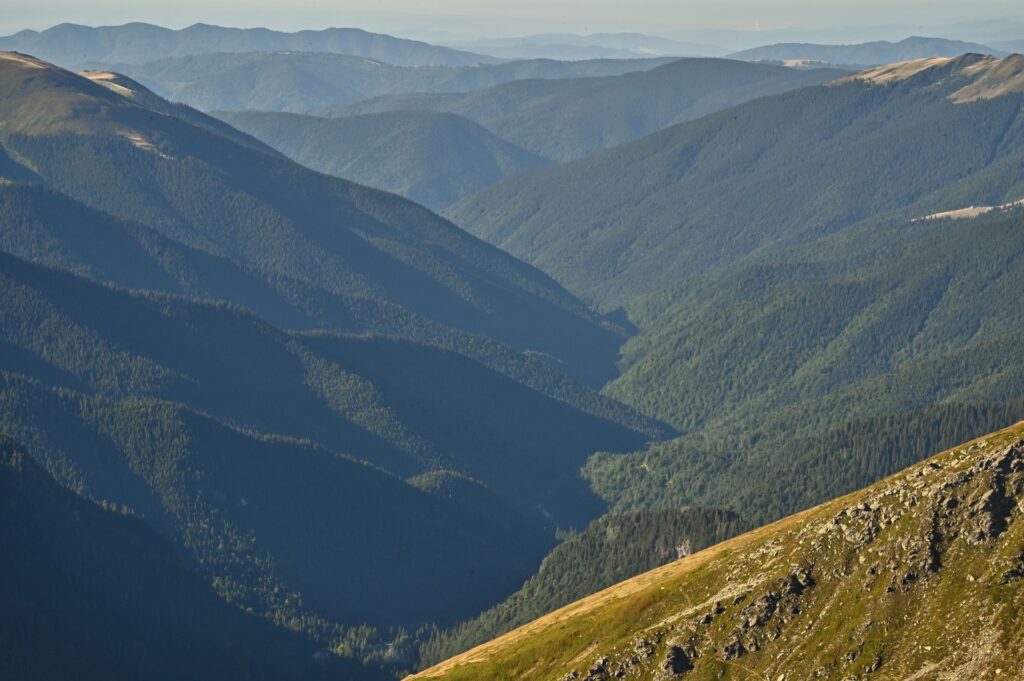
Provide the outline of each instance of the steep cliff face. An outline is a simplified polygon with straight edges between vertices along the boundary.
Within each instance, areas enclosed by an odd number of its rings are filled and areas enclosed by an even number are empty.
[[[793,516],[603,591],[425,672],[416,678],[601,680],[610,679],[834,679],[1010,679],[1024,675],[1024,426],[1018,425],[950,450],[866,489]]]

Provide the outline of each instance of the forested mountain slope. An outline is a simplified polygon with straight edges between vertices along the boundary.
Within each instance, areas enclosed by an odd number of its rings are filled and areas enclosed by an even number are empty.
[[[400,340],[327,334],[288,334],[231,305],[113,289],[2,254],[0,258],[0,373],[0,428],[25,443],[26,451],[62,483],[83,496],[125,507],[188,553],[199,572],[225,600],[302,633],[344,655],[406,667],[415,662],[413,628],[464,621],[508,596],[530,576],[550,546],[553,526],[580,527],[604,510],[578,474],[589,453],[615,442],[621,451],[641,446],[643,435],[572,409],[462,355]],[[408,565],[425,563],[410,574]]]
[[[568,537],[547,556],[536,574],[504,602],[428,640],[421,648],[421,664],[428,666],[487,641],[529,621],[618,582],[735,536],[744,529],[744,523],[736,514],[726,511],[691,507],[607,514],[592,523],[583,531]]]
[[[0,38],[0,49],[30,53],[47,60],[73,67],[83,67],[98,63],[140,63],[162,58],[201,54],[294,51],[359,56],[398,65],[473,65],[499,62],[496,58],[352,28],[332,28],[288,33],[264,28],[244,29],[197,24],[178,30],[142,23],[95,27],[64,23],[42,31],[26,30]]]
[[[331,292],[304,280],[281,276],[186,246],[136,223],[119,220],[53,191],[40,184],[13,182],[0,185],[0,217],[5,229],[0,232],[0,249],[32,261],[69,270],[98,281],[124,287],[161,291],[201,298],[225,300],[244,306],[278,327],[297,329],[324,328],[359,334],[372,333],[401,338],[460,353],[477,360],[527,386],[588,413],[620,423],[657,439],[668,429],[567,376],[551,358],[533,353],[522,353],[489,338],[464,332],[422,318],[402,307],[377,299]]]
[[[965,219],[905,220],[876,219],[844,232],[783,253],[768,255],[648,297],[630,308],[643,331],[624,348],[625,372],[607,391],[671,421],[684,432],[709,427],[737,432],[775,421],[810,424],[882,414],[941,400],[1024,396],[1016,339],[1024,325],[1024,312],[1015,302],[1024,280],[1024,209],[1018,207]],[[978,190],[999,191],[992,183]]]
[[[625,348],[625,372],[606,391],[666,419],[687,435],[630,456],[598,456],[585,471],[597,491],[616,508],[708,504],[737,510],[753,520],[769,520],[873,481],[933,449],[1024,416],[1023,346],[1019,341],[1024,322],[1017,299],[1024,274],[1024,210],[1012,206],[972,218],[876,219],[785,253],[761,256],[655,294],[629,308],[642,330]],[[942,204],[1013,186],[1017,170],[987,174],[981,186],[963,186],[943,195]],[[917,205],[925,216],[933,201]]]
[[[715,59],[679,59],[650,70],[611,76],[554,80],[520,80],[484,90],[460,94],[396,94],[323,110],[324,115],[349,115],[393,110],[424,109],[455,113],[475,121],[505,139],[552,161],[573,160],[618,144],[628,142],[671,125],[725,109],[755,98],[819,84],[841,77],[843,72],[831,69],[804,70]]]
[[[414,677],[418,679],[598,679],[624,676],[642,679],[846,678],[868,675],[889,678],[1011,678],[1024,673],[1022,654],[1024,557],[1020,554],[1024,535],[1024,428],[1020,424],[937,456],[870,487],[741,536],[588,597]]]
[[[142,98],[127,96],[85,78],[29,58],[9,53],[0,58],[0,111],[5,121],[0,143],[22,169],[15,173],[34,175],[54,190],[121,220],[137,223],[187,247],[259,272],[260,279],[292,280],[337,296],[367,299],[402,308],[430,321],[466,332],[489,336],[514,348],[555,355],[574,374],[598,385],[610,376],[612,359],[624,334],[606,325],[545,275],[465,233],[425,209],[397,197],[317,173],[151,107]]]
[[[242,310],[220,303],[198,303],[178,298],[113,290],[59,271],[36,266],[3,254],[3,368],[60,386],[117,399],[152,398],[182,403],[213,417],[261,432],[311,439],[332,450],[351,454],[404,477],[444,467],[467,474],[485,483],[525,512],[542,503],[559,523],[572,527],[594,515],[585,502],[588,494],[577,473],[588,454],[607,445],[624,450],[639,445],[644,437],[614,423],[585,414],[461,355],[422,345],[384,338],[284,333]]]
[[[2,419],[6,430],[25,443],[26,451],[62,482],[84,496],[134,510],[148,526],[174,541],[226,601],[339,646],[345,639],[332,626],[409,627],[467,617],[514,590],[533,569],[550,544],[540,529],[485,492],[468,510],[365,464],[303,441],[239,431],[175,403],[146,399],[111,400],[47,387],[5,371],[2,383]],[[431,555],[430,565],[411,574],[400,565]],[[465,550],[476,556],[475,566],[455,559]]]
[[[205,110],[258,110],[309,113],[324,107],[352,103],[365,98],[388,94],[419,92],[466,92],[526,78],[556,79],[614,75],[650,69],[665,63],[671,59],[607,59],[570,62],[538,59],[465,67],[435,66],[397,66],[369,58],[311,52],[251,52],[235,54],[206,54],[160,59],[139,64],[107,63],[103,67],[133,76],[162,96]]]
[[[457,115],[430,111],[393,111],[333,119],[296,114],[264,112],[226,112],[217,114],[219,118],[256,137],[301,164],[318,171],[396,193],[434,210],[440,210],[514,172],[546,163],[544,159],[504,140],[472,121]]]
[[[0,497],[4,502],[0,520],[0,543],[6,552],[0,566],[0,674],[6,679],[137,679],[140,674],[150,679],[293,678],[381,678],[332,656],[316,657],[317,645],[225,603],[191,569],[184,554],[129,512],[95,504],[60,486],[9,438],[0,435]],[[153,623],[158,612],[159,627]]]
[[[1020,78],[1024,57],[1012,56],[1000,61],[974,54],[955,59],[927,61],[766,98],[680,125],[585,159],[511,177],[454,206],[447,213],[457,224],[547,271],[570,290],[607,308],[760,251],[789,248],[887,211],[897,211],[998,165],[1003,170],[991,185],[979,181],[961,195],[965,206],[1009,194],[1019,179],[1020,160],[1024,151]]]

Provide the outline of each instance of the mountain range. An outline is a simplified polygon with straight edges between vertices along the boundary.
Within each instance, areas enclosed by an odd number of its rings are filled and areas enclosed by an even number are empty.
[[[495,63],[501,60],[491,57],[353,28],[333,28],[289,33],[261,28],[243,29],[197,24],[177,31],[141,22],[116,26],[93,27],[71,24],[61,24],[42,31],[26,30],[0,38],[0,50],[23,52],[71,68],[83,68],[100,63],[136,64],[165,58],[214,53],[293,52],[314,52],[362,57],[397,65],[419,66],[424,65],[462,66]]]
[[[777,66],[748,64],[732,60],[702,59],[679,59],[643,72],[601,77],[517,81],[468,93],[402,94],[372,98],[351,105],[325,108],[318,113],[331,116],[373,113],[397,110],[424,109],[454,113],[470,119],[505,139],[547,159],[558,161],[577,159],[609,147],[628,142],[681,121],[691,120],[766,95],[817,85],[840,77],[846,73],[832,69],[796,70]]]
[[[926,58],[947,57],[957,57],[966,53],[976,53],[1005,56],[1005,52],[982,44],[939,38],[912,36],[896,42],[878,41],[848,45],[829,45],[802,43],[782,43],[757,47],[730,54],[730,58],[752,61],[763,61],[796,63],[801,62],[864,66],[881,65]]]
[[[717,56],[721,50],[707,44],[682,42],[659,36],[634,33],[596,33],[583,35],[560,33],[546,33],[509,38],[497,38],[469,41],[451,42],[449,46],[480,52],[498,57],[516,59],[549,58],[568,60],[603,58],[631,58],[647,56]]]
[[[1012,173],[987,186],[969,179],[997,167],[1011,168],[1020,149],[1019,120],[1024,57],[1016,55],[1000,60],[978,54],[950,59],[926,60],[854,75],[831,84],[778,94],[673,127],[580,160],[510,177],[445,211],[461,227],[542,268],[578,295],[607,308],[762,250],[791,246],[856,223],[879,212],[900,210],[918,201],[927,213],[927,197],[947,187],[976,187],[976,193],[960,192],[965,206],[1009,191],[1016,179]]]
[[[562,78],[615,75],[653,68],[670,60],[650,58],[625,60],[609,59],[568,62],[549,60],[528,60],[476,66],[397,66],[370,58],[328,53],[289,52],[209,53],[159,59],[142,63],[102,63],[102,68],[116,71],[136,79],[163,97],[205,110],[251,110],[308,113],[330,106],[349,104],[366,98],[388,94],[418,92],[467,92],[526,78],[558,79]]]
[[[696,504],[738,511],[748,520],[766,522],[860,487],[960,438],[1024,417],[1015,337],[1021,321],[1009,302],[1019,276],[1021,168],[1019,56],[999,60],[978,55],[884,67],[821,86],[761,99],[572,163],[535,170],[503,181],[448,211],[458,223],[542,267],[577,293],[608,308],[621,303],[638,332],[623,348],[622,373],[603,392],[675,426],[684,436],[626,456],[597,454],[583,471],[597,493],[618,511]],[[991,211],[946,212],[962,207],[1007,205]],[[845,464],[837,467],[836,446],[845,452]]]
[[[928,54],[859,71],[708,58],[508,62],[347,29],[289,34],[198,26],[180,31],[130,25],[98,29],[64,26],[16,35],[28,47],[90,65],[77,73],[21,51],[0,52],[0,543],[7,560],[0,568],[0,678],[345,678],[381,681],[424,670],[414,678],[576,679],[799,678],[1015,678],[1020,668],[1021,499],[1024,494],[1024,421],[1024,381],[1019,294],[1024,281],[1024,56],[955,52],[985,46],[914,41],[874,47]],[[672,42],[622,34],[535,37],[550,48],[672,51]]]
[[[309,171],[273,153],[267,153],[216,132],[217,120],[203,127],[146,106],[146,97],[113,88],[110,80],[96,81],[16,55],[0,58],[0,91],[6,93],[0,111],[7,123],[0,139],[9,156],[55,191],[115,219],[177,242],[181,247],[233,263],[231,269],[247,269],[249,281],[263,279],[262,293],[236,275],[231,283],[281,309],[281,297],[306,307],[318,299],[327,303],[324,313],[337,321],[316,320],[315,326],[357,331],[348,309],[363,305],[382,306],[392,311],[373,315],[377,321],[408,314],[463,331],[490,336],[516,348],[550,354],[569,364],[591,361],[565,339],[592,333],[594,349],[604,346],[606,368],[595,365],[576,373],[596,381],[613,359],[622,334],[601,321],[546,276],[470,236],[421,207],[394,196]],[[549,319],[544,325],[522,323],[525,319]],[[571,333],[558,330],[563,323],[576,328]],[[271,317],[270,321],[291,325],[292,321]],[[331,305],[331,298],[352,301]],[[116,192],[104,191],[113,185],[124,189]],[[295,287],[307,289],[296,298]]]
[[[0,292],[2,296],[0,429],[60,484],[87,500],[129,513],[157,533],[221,599],[332,651],[367,663],[358,673],[381,678],[373,664],[412,665],[417,652],[410,631],[469,618],[510,595],[530,576],[552,543],[555,527],[582,527],[604,510],[578,473],[589,454],[599,448],[634,449],[668,429],[598,394],[564,370],[600,385],[625,331],[595,315],[548,278],[404,199],[309,171],[220,121],[160,99],[129,79],[105,73],[78,75],[21,54],[0,57],[2,145]],[[434,566],[409,579],[396,572],[426,556]],[[540,339],[548,334],[567,343],[561,359]],[[118,640],[117,627],[97,625],[101,640]],[[586,356],[603,342],[608,354],[596,365]],[[259,654],[239,651],[237,665],[258,663]],[[82,569],[112,574],[105,564],[85,561]],[[491,323],[519,329],[502,339]]]

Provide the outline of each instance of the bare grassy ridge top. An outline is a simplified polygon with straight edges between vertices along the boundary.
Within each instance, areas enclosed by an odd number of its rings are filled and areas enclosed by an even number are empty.
[[[787,518],[595,594],[417,675],[416,679],[681,679],[738,678],[790,679],[835,678],[1004,679],[1024,676],[1024,521],[1024,422],[950,450],[863,490]]]

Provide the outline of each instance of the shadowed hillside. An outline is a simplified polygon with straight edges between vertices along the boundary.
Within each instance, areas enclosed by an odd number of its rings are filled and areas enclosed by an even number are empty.
[[[429,111],[395,111],[335,119],[280,113],[240,112],[218,113],[220,118],[262,140],[296,161],[315,170],[397,193],[432,209],[439,210],[519,170],[545,164],[545,160],[500,138],[472,121],[456,115]]]

